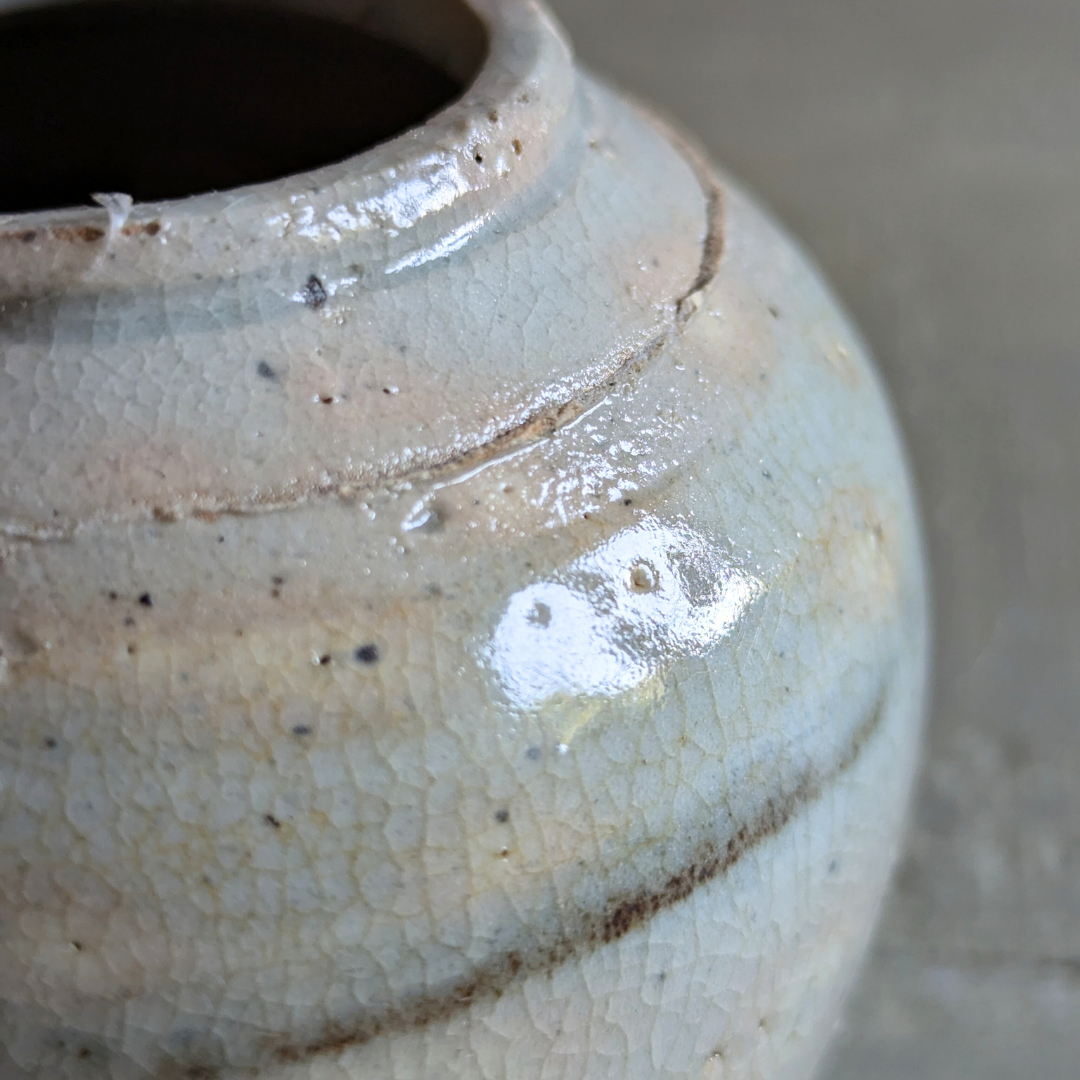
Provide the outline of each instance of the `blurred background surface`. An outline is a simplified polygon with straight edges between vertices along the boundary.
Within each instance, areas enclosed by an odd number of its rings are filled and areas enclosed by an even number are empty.
[[[936,669],[923,775],[916,797],[911,836],[869,960],[821,1080],[1059,1080],[1080,1078],[1080,353],[1080,3],[1070,0],[551,0],[587,65],[657,104],[702,137],[714,157],[769,204],[824,268],[868,338],[893,395],[916,470],[929,540],[936,611]]]

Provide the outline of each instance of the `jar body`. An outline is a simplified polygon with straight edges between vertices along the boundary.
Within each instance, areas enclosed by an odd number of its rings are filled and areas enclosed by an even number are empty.
[[[108,479],[95,488],[104,512],[71,511],[74,527],[56,538],[26,509],[4,544],[0,885],[0,1075],[13,1077],[538,1078],[807,1077],[820,1053],[871,929],[896,849],[915,763],[925,674],[926,604],[916,515],[895,428],[860,341],[812,267],[748,197],[701,166],[666,129],[581,74],[574,75],[573,169],[558,155],[482,247],[447,245],[386,275],[414,290],[406,305],[383,283],[357,301],[324,265],[288,265],[299,297],[286,358],[341,333],[399,341],[400,377],[366,357],[349,383],[338,352],[292,375],[281,361],[202,342],[197,364],[238,357],[260,391],[304,383],[294,403],[345,415],[366,386],[373,409],[428,396],[406,422],[435,433],[377,477],[320,466],[327,479],[294,496],[199,503],[186,479],[159,508],[146,495],[177,452],[149,447],[118,483],[146,513],[128,513]],[[582,326],[597,372],[578,367],[527,416],[469,445],[455,384],[409,374],[410,355],[475,349],[477,416],[532,393],[529,371],[492,389],[481,374],[491,341],[563,358],[566,326]],[[95,356],[131,355],[135,314],[104,345],[100,302],[84,347]],[[654,206],[663,190],[670,233],[621,219],[632,199]],[[592,159],[636,191],[623,197],[591,179]],[[370,439],[374,461],[400,425],[390,411]],[[232,477],[276,468],[270,454],[236,461]],[[4,359],[35,346],[27,324],[15,325]],[[287,405],[276,440],[304,443]],[[662,157],[667,178],[632,167]],[[597,265],[617,268],[610,297]],[[501,264],[509,293],[487,286]],[[461,446],[440,432],[456,415]],[[370,301],[365,328],[346,319]],[[596,246],[624,234],[633,250]]]

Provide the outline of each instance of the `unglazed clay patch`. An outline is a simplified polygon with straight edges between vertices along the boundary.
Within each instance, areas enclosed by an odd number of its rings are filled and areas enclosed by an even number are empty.
[[[475,0],[491,48],[463,98],[415,129],[337,165],[254,187],[128,207],[119,225],[105,207],[0,217],[0,1079],[5,1080],[573,1080],[796,1080],[811,1076],[870,932],[896,851],[916,757],[927,651],[925,587],[913,499],[894,425],[862,343],[813,267],[755,203],[661,123],[575,68],[562,33],[540,7],[515,0]],[[453,3],[331,6],[452,69]]]

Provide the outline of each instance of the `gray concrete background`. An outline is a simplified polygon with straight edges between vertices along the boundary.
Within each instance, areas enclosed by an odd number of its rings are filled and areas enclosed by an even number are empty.
[[[916,468],[930,543],[937,623],[936,672],[927,753],[909,844],[870,959],[822,1080],[1080,1078],[1080,198],[1080,2],[1072,0],[553,0],[586,63],[655,102],[699,134],[716,158],[762,196],[818,259],[867,335],[893,394]]]

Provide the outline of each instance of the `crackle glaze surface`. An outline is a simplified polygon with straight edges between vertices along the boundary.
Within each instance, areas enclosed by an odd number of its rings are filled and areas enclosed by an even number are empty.
[[[656,120],[577,71],[558,28],[532,3],[475,3],[491,32],[491,54],[463,99],[423,127],[344,164],[270,185],[115,213],[76,210],[0,220],[0,1077],[122,1080],[652,1080],[799,1080],[811,1072],[868,936],[893,857],[916,754],[927,642],[924,585],[913,503],[892,422],[860,341],[806,259],[758,208]]]

